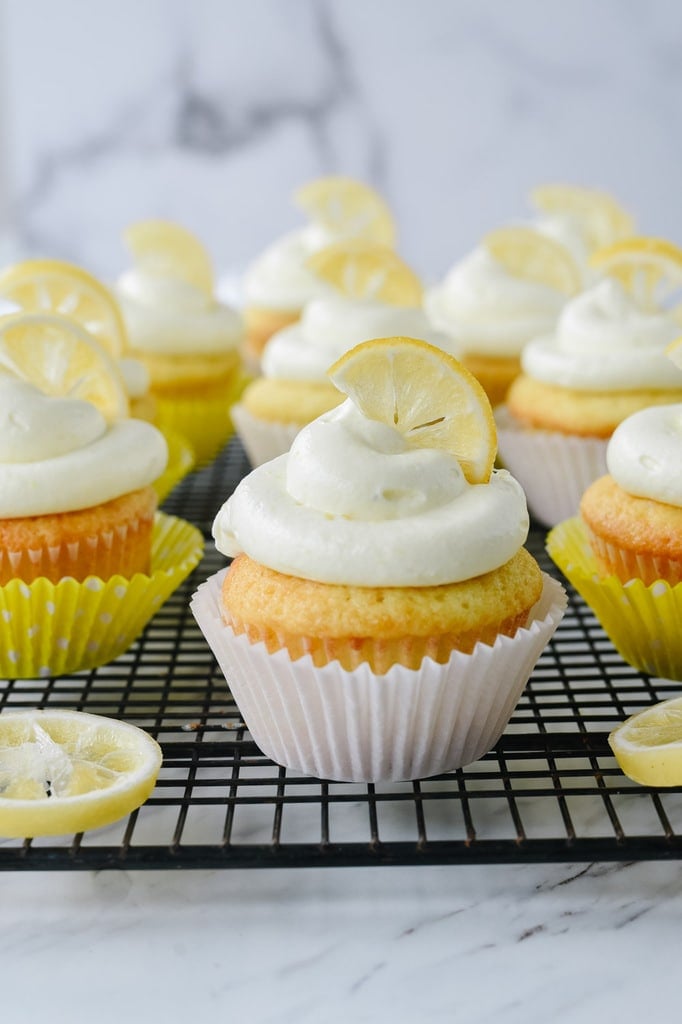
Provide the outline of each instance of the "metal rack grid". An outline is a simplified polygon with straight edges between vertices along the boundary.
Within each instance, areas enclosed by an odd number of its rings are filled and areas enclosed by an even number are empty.
[[[363,785],[320,781],[280,768],[263,756],[248,734],[221,674],[188,608],[195,586],[224,563],[209,541],[203,563],[156,615],[142,635],[122,657],[100,669],[47,680],[0,680],[0,710],[28,707],[68,707],[127,719],[147,729],[163,745],[164,761],[157,785],[148,803],[119,824],[81,835],[31,840],[0,840],[0,870],[281,867],[532,862],[682,858],[682,789],[657,791],[637,786],[622,775],[609,751],[606,734],[626,715],[679,692],[679,684],[642,675],[621,660],[587,607],[569,586],[569,610],[536,667],[504,736],[487,756],[462,770],[414,783]],[[163,509],[198,524],[208,538],[215,511],[249,468],[240,445],[234,439],[211,467],[190,476],[173,492]],[[561,576],[544,552],[544,532],[532,530],[528,545],[546,571]]]

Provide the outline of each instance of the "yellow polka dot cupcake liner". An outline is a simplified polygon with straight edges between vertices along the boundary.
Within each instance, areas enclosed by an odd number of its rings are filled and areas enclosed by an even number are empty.
[[[586,528],[578,516],[561,522],[547,536],[547,550],[554,561],[592,610],[621,657],[629,664],[648,675],[682,681],[682,583],[672,586],[662,579],[647,586],[637,578],[624,583],[614,576],[601,576],[587,537]]]
[[[196,469],[201,468],[213,460],[234,433],[234,427],[231,416],[231,408],[241,395],[249,379],[246,375],[239,375],[235,380],[226,384],[224,390],[218,395],[212,387],[210,394],[204,397],[159,395],[157,401],[156,425],[166,434],[170,433],[183,436],[194,451]]]
[[[67,577],[55,584],[43,577],[30,584],[15,579],[0,588],[0,676],[11,679],[56,676],[97,667],[111,661],[126,651],[160,607],[201,560],[204,543],[200,531],[182,519],[157,513],[153,532],[150,574],[137,574],[129,579],[117,574],[106,581],[93,576],[82,582]]]
[[[194,449],[186,438],[174,431],[170,430],[164,432],[168,447],[169,456],[167,466],[163,474],[153,482],[159,503],[163,502],[182,479],[194,468],[196,460]]]

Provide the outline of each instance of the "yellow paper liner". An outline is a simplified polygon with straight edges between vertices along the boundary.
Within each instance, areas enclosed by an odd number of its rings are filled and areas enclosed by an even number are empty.
[[[198,529],[181,519],[157,512],[153,534],[151,575],[137,574],[130,579],[117,575],[105,581],[93,576],[80,583],[69,577],[55,584],[43,577],[30,584],[15,579],[0,588],[0,675],[6,678],[36,678],[61,675],[100,666],[116,658],[129,647],[155,613],[198,563],[203,555],[203,537]]]
[[[164,472],[153,483],[160,505],[174,488],[194,467],[196,459],[193,447],[185,437],[172,430],[168,430],[163,432],[167,442],[169,454],[168,463]]]
[[[602,576],[587,537],[587,532],[579,516],[563,521],[550,532],[547,539],[548,553],[592,610],[620,655],[628,664],[649,675],[682,681],[682,583],[672,586],[662,579],[646,586],[639,578],[623,583],[614,575]]]
[[[169,432],[182,435],[189,443],[195,454],[195,470],[205,466],[215,458],[234,432],[230,411],[232,406],[241,395],[250,378],[245,374],[240,374],[231,382],[226,384],[224,392],[218,397],[178,398],[161,395],[157,397],[157,409],[156,424],[165,435]]]

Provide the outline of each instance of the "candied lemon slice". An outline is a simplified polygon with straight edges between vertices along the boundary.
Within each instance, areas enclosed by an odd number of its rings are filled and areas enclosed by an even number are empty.
[[[173,278],[191,285],[212,297],[214,286],[214,276],[210,257],[202,244],[190,231],[175,223],[161,220],[146,220],[131,225],[124,231],[124,239],[132,253],[135,262],[143,269],[157,275]]]
[[[125,386],[117,366],[110,355],[87,331],[74,321],[57,315],[28,313],[14,314],[0,318],[0,372],[9,373],[33,384],[47,395],[83,399],[95,405],[109,422],[128,415],[129,409]]]
[[[117,358],[125,352],[128,343],[123,318],[113,295],[98,279],[81,268],[59,260],[23,260],[0,273],[0,296],[14,303],[27,313],[57,313],[77,322],[103,346],[109,354]]]
[[[609,744],[622,771],[630,778],[643,785],[659,787],[682,786],[682,698],[674,698],[654,705],[630,717],[612,731],[608,738]]]
[[[371,299],[402,307],[420,307],[422,300],[422,286],[418,277],[390,248],[376,244],[356,239],[331,245],[313,254],[308,260],[308,266],[313,272],[349,297],[356,299]]]
[[[484,237],[483,243],[492,256],[511,274],[520,278],[536,282],[558,290],[570,295],[574,294],[581,288],[581,277],[580,272],[572,256],[563,245],[532,228],[514,226],[493,231]]]
[[[393,337],[364,342],[343,355],[327,372],[335,386],[350,398],[365,416],[396,428],[412,447],[445,449],[455,455],[469,483],[484,483],[490,479],[497,447],[495,422],[487,395],[476,378],[450,354],[425,342],[411,338]]]
[[[570,216],[578,223],[590,248],[597,248],[627,237],[633,233],[634,221],[630,214],[608,193],[579,186],[564,184],[545,184],[537,187],[531,191],[531,202],[538,210],[548,214]]]
[[[654,310],[664,304],[671,294],[682,288],[682,249],[667,240],[654,237],[636,236],[598,250],[591,257],[591,265],[607,275],[618,279],[644,309]]]
[[[331,176],[314,180],[300,187],[294,194],[294,201],[308,216],[315,223],[319,224],[335,236],[350,237],[362,237],[386,246],[394,246],[396,237],[395,224],[389,208],[383,198],[371,187],[355,179],[339,176]]]
[[[0,713],[0,837],[16,838],[67,834],[102,827],[118,820],[142,805],[152,792],[162,763],[162,753],[158,743],[145,731],[126,722],[72,710],[48,709]]]

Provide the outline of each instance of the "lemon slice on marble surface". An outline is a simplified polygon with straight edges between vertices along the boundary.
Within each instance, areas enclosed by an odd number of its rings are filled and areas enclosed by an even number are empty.
[[[0,836],[11,838],[34,837],[75,833],[108,825],[124,817],[143,804],[152,792],[162,763],[162,753],[159,744],[145,731],[126,722],[71,710],[47,709],[0,713]]]
[[[109,422],[127,416],[130,411],[124,383],[117,365],[103,347],[83,328],[74,321],[57,315],[26,313],[0,317],[0,372],[13,375],[34,385],[47,395],[83,399],[95,405]]]
[[[412,447],[445,449],[455,455],[469,483],[484,483],[490,479],[497,448],[495,421],[487,395],[476,378],[451,355],[425,342],[410,338],[392,337],[364,342],[343,355],[327,372],[336,387],[350,398],[365,416],[396,428]]]
[[[120,357],[128,347],[125,325],[117,303],[112,294],[99,280],[78,266],[63,261],[53,260],[31,259],[10,266],[0,273],[0,296],[29,313],[55,313],[76,321],[83,327],[114,357]]]
[[[393,250],[375,243],[356,239],[333,244],[313,254],[308,260],[308,266],[317,275],[350,298],[375,300],[402,307],[419,307],[422,302],[422,286],[418,277]]]
[[[682,249],[669,241],[654,237],[636,236],[597,250],[592,256],[590,262],[594,268],[620,281],[643,308],[653,310],[664,304],[672,294],[682,289]]]
[[[335,236],[350,237],[361,237],[388,246],[395,245],[396,233],[394,219],[386,202],[374,189],[362,182],[351,178],[339,176],[330,176],[314,180],[300,187],[294,194],[294,201],[308,216],[315,223],[319,224]]]
[[[532,205],[539,211],[548,215],[569,216],[578,224],[589,246],[593,249],[604,246],[631,235],[634,229],[633,217],[608,193],[575,185],[561,184],[544,184],[532,189],[530,197]]]
[[[612,731],[608,738],[609,744],[621,769],[629,778],[643,785],[657,787],[682,786],[682,697],[658,703],[630,717]]]
[[[213,297],[214,277],[211,259],[201,242],[189,231],[176,223],[160,220],[147,220],[132,224],[124,231],[124,239],[132,253],[135,263],[150,273],[183,281]]]
[[[523,279],[536,282],[571,295],[577,294],[581,286],[581,274],[572,256],[564,246],[533,228],[515,226],[494,230],[484,237],[483,243],[489,252],[510,274]]]

